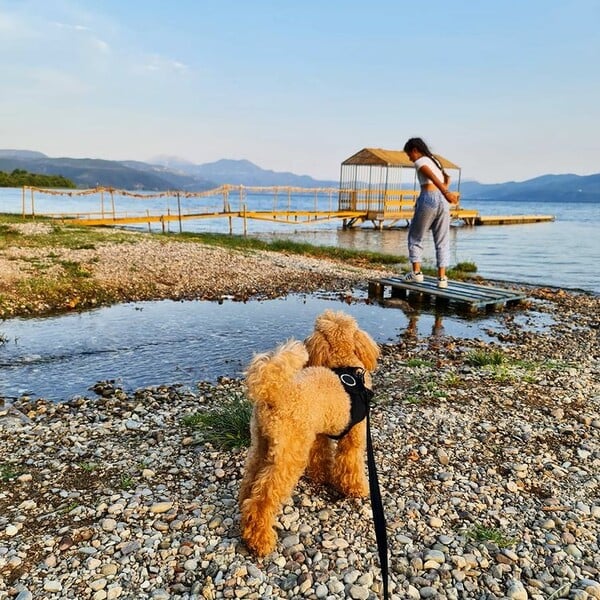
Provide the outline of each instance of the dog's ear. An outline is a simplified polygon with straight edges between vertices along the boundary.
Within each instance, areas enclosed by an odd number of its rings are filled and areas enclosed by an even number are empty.
[[[324,335],[318,331],[314,331],[305,339],[304,343],[309,355],[309,360],[308,362],[309,366],[327,366],[330,358],[330,347]]]
[[[378,359],[380,355],[380,351],[378,346],[370,336],[369,334],[359,329],[354,333],[355,354],[360,359],[364,366],[368,371],[372,371],[376,368]]]

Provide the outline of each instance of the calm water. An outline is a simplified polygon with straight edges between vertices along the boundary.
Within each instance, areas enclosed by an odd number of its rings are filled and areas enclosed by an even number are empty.
[[[246,303],[162,302],[128,304],[43,319],[11,319],[0,324],[0,333],[7,341],[0,346],[0,396],[15,397],[25,393],[63,401],[75,395],[90,395],[89,387],[99,380],[115,379],[128,390],[151,385],[178,383],[191,386],[200,380],[212,380],[221,375],[239,376],[254,352],[267,350],[288,337],[304,338],[309,332],[316,316],[325,308],[342,309],[354,315],[360,323],[378,342],[394,342],[404,333],[410,320],[402,310],[369,305],[359,301],[350,305],[328,296],[291,296],[285,299]],[[556,222],[525,225],[465,227],[452,227],[451,245],[453,262],[471,261],[477,264],[479,273],[488,278],[581,289],[600,294],[600,244],[596,238],[600,220],[600,204],[569,204],[516,202],[464,201],[462,206],[479,210],[483,214],[552,214]],[[343,231],[337,222],[292,227],[251,220],[248,224],[250,236],[287,238],[314,243],[406,255],[406,228],[379,231],[369,228]],[[450,313],[442,318],[446,334],[458,337],[487,337],[487,331],[502,328],[502,316],[488,316],[468,321]],[[53,198],[35,207],[48,211],[98,210],[98,199],[68,200]],[[0,189],[0,212],[21,212],[21,191]],[[226,220],[184,222],[185,231],[228,231]],[[435,318],[431,311],[424,310],[417,318],[418,336],[430,335]],[[548,323],[543,316],[530,313],[518,317],[528,327],[540,327]],[[425,255],[432,260],[434,247],[428,242]],[[234,233],[241,233],[242,221],[234,221]],[[131,202],[139,210],[139,199]],[[153,199],[154,209],[161,204]]]
[[[78,395],[90,395],[89,387],[99,380],[115,379],[126,389],[162,384],[182,383],[191,387],[199,380],[213,381],[220,375],[239,376],[254,353],[268,350],[288,338],[304,339],[311,331],[315,317],[327,308],[348,312],[379,342],[398,342],[406,330],[410,319],[401,309],[365,304],[357,295],[357,301],[351,304],[343,303],[332,295],[292,295],[283,299],[242,303],[229,301],[223,303],[192,301],[180,302],[168,301],[125,304],[90,311],[40,319],[11,319],[0,324],[0,330],[6,341],[0,348],[0,395],[14,397],[25,394],[59,400]],[[488,338],[488,332],[501,329],[503,320],[502,314],[468,319],[450,313],[442,316],[444,334],[465,338]],[[423,338],[432,334],[435,317],[430,311],[412,316],[416,323],[418,337]],[[543,327],[549,322],[545,315],[528,312],[515,317],[525,327]]]
[[[454,263],[468,261],[476,263],[480,275],[490,279],[521,282],[586,290],[600,295],[600,244],[597,231],[600,225],[600,203],[571,203],[508,201],[465,201],[461,205],[466,209],[476,209],[483,215],[516,215],[547,214],[555,216],[555,222],[515,225],[464,227],[453,227],[451,239],[452,259]],[[369,226],[353,230],[342,230],[338,221],[304,225],[282,225],[261,221],[248,221],[248,235],[265,238],[288,238],[320,245],[329,245],[377,251],[407,256],[406,228],[378,231]],[[36,211],[56,212],[97,211],[101,208],[99,197],[67,198],[52,196],[36,196],[35,205]],[[118,211],[135,211],[169,209],[176,213],[176,202],[173,198],[144,200],[132,198],[119,198],[116,203]],[[226,219],[213,220],[183,221],[184,231],[212,231],[227,232],[230,226]],[[0,212],[22,212],[21,189],[0,189]],[[221,201],[217,199],[182,199],[182,211],[191,210],[201,202],[203,206],[213,203],[216,210]],[[273,205],[273,196],[250,196],[248,202],[257,207],[267,208]],[[433,263],[433,245],[428,238],[424,257]],[[243,233],[243,221],[237,218],[233,223],[233,233]],[[324,195],[319,201],[318,208],[322,210],[330,208],[330,203]],[[314,207],[313,199],[309,197],[302,199],[304,207]],[[109,198],[105,198],[104,209],[110,211]],[[286,206],[285,198],[279,198],[278,207]],[[178,230],[178,223],[169,225],[173,231]],[[232,206],[236,206],[236,199],[232,197]]]

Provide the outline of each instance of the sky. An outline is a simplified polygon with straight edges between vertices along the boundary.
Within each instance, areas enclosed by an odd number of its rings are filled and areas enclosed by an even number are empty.
[[[489,183],[524,180],[550,173],[600,173],[600,0],[427,0],[380,0],[375,3],[347,0],[0,0],[0,148],[36,150],[51,156],[150,161],[158,156],[175,156],[198,164],[223,159],[247,159],[263,168],[338,180],[341,162],[364,147],[401,149],[408,137],[423,137],[432,150],[462,166],[462,179]]]

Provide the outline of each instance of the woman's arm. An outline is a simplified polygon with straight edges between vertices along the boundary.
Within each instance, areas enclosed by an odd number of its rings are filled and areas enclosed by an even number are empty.
[[[422,165],[419,169],[439,190],[450,204],[458,204],[458,198],[456,194],[448,190],[445,184],[438,179],[434,174],[430,167],[426,165]]]

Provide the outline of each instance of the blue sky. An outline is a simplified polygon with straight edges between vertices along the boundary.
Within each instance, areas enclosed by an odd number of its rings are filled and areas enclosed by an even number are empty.
[[[53,156],[148,160],[158,155],[174,155],[199,164],[225,158],[249,160],[264,168],[337,180],[341,161],[366,146],[401,149],[407,137],[422,136],[435,151],[463,166],[463,178],[487,182],[522,180],[548,173],[600,173],[600,0],[405,1],[385,0],[370,4],[353,0],[159,0],[0,0],[0,147],[38,150]]]

